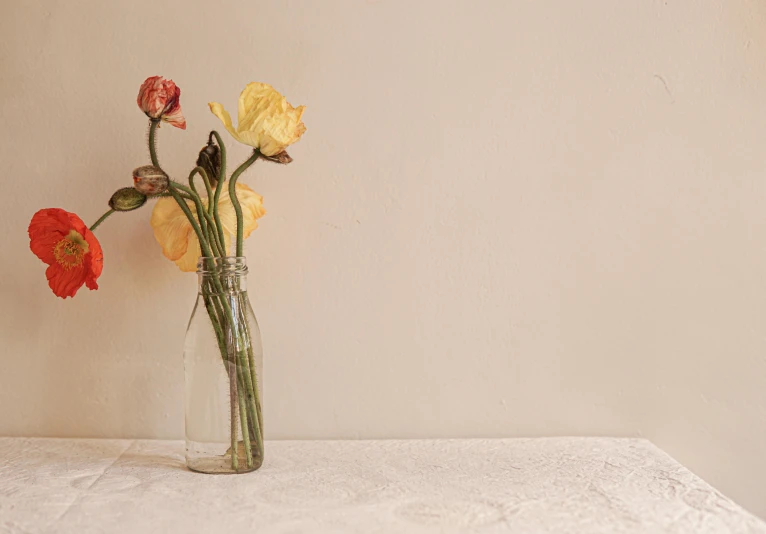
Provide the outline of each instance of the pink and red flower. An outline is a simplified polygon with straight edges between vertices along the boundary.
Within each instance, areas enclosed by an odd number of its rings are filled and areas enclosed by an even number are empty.
[[[148,116],[153,119],[159,119],[181,129],[186,129],[186,121],[182,114],[180,104],[180,90],[172,80],[167,80],[159,76],[153,76],[146,79],[140,88],[137,99],[137,103],[140,109]]]
[[[84,283],[91,290],[98,289],[97,279],[101,274],[103,266],[103,254],[100,244],[94,235],[77,215],[57,208],[39,210],[33,217],[29,226],[30,246],[33,253],[49,266],[46,272],[49,285],[56,295],[63,298],[73,297]]]

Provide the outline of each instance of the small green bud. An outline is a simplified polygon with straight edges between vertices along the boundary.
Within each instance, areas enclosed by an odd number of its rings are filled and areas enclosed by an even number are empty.
[[[146,165],[135,169],[133,172],[134,188],[138,191],[147,196],[159,194],[165,192],[168,188],[169,182],[169,178],[167,174],[159,168],[152,165]]]
[[[139,208],[145,204],[147,200],[147,196],[131,187],[127,187],[120,189],[113,194],[109,202],[109,206],[116,211],[131,211]]]

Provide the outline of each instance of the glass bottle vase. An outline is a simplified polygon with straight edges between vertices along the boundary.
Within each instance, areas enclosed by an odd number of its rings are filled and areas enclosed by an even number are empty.
[[[206,473],[241,473],[256,470],[261,466],[264,456],[262,406],[262,349],[260,331],[248,297],[246,285],[247,272],[246,257],[206,258],[202,257],[198,264],[199,287],[197,300],[187,330],[184,347],[186,463],[191,470]]]

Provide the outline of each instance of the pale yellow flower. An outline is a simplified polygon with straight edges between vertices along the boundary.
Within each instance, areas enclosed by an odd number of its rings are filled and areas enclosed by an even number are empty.
[[[202,254],[198,238],[191,224],[173,198],[166,197],[158,200],[153,210],[150,222],[156,239],[163,249],[163,254],[185,272],[195,272],[198,259]],[[236,189],[243,213],[244,236],[246,239],[257,226],[256,220],[266,213],[263,207],[263,198],[244,184],[236,183]],[[225,183],[218,205],[219,215],[223,229],[227,255],[230,253],[231,235],[236,233],[236,215],[228,193],[228,183]],[[186,201],[197,220],[196,208],[192,201]],[[203,205],[207,207],[207,199],[202,199]]]
[[[234,128],[229,114],[220,103],[209,102],[210,111],[221,120],[228,131],[237,141],[255,148],[265,155],[270,156],[278,154],[288,146],[298,141],[306,129],[301,119],[305,106],[292,107],[282,95],[271,86],[264,83],[250,82],[240,94],[238,108],[238,126]]]

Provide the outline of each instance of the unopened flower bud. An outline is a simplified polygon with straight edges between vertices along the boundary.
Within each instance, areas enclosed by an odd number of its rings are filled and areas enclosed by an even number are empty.
[[[211,141],[200,151],[196,164],[204,169],[212,185],[216,184],[221,165],[220,148]]]
[[[169,178],[167,174],[159,168],[152,165],[146,165],[135,169],[133,172],[134,188],[141,193],[148,196],[162,193],[167,190],[169,183]]]
[[[278,153],[271,156],[261,155],[261,158],[275,163],[284,164],[288,164],[293,161],[292,157],[284,150]]]
[[[137,103],[140,108],[146,115],[152,119],[165,121],[174,126],[184,130],[186,129],[186,122],[181,110],[180,103],[180,90],[172,80],[167,80],[159,76],[153,76],[146,79],[140,88],[137,99]]]
[[[116,211],[129,211],[137,209],[144,205],[147,200],[147,196],[131,187],[127,187],[120,189],[113,194],[109,202],[109,206]]]

